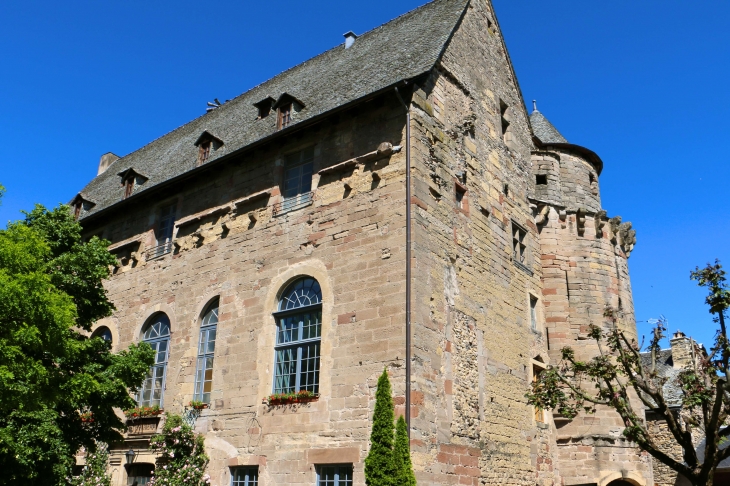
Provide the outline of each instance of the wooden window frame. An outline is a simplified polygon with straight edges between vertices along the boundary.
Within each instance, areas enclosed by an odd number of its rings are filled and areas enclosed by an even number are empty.
[[[536,359],[531,359],[531,383],[535,383],[539,375],[547,368],[546,364]],[[533,407],[534,411],[533,417],[536,424],[547,424],[548,422],[547,410],[542,410],[537,407]]]
[[[210,396],[212,392],[212,376],[214,364],[215,344],[219,318],[220,300],[217,298],[206,307],[200,328],[195,381],[194,399],[206,403],[210,403]],[[209,391],[206,391],[206,384],[210,383]],[[208,376],[208,371],[210,371],[210,376]]]
[[[198,161],[198,165],[202,165],[208,161],[210,157],[212,149],[212,140],[208,140],[203,142],[199,144]]]
[[[280,130],[287,127],[291,124],[291,118],[293,107],[293,102],[289,102],[278,107],[277,110],[277,128]]]

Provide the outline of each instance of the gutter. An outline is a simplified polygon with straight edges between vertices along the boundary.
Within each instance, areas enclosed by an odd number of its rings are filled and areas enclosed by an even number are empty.
[[[396,96],[406,109],[406,138],[405,143],[406,153],[406,298],[406,339],[405,360],[406,364],[405,393],[405,419],[407,426],[409,441],[411,434],[411,294],[412,290],[411,263],[411,252],[412,242],[411,229],[412,225],[411,220],[411,169],[410,144],[411,136],[410,132],[411,118],[410,106],[405,103],[397,87],[395,87]]]

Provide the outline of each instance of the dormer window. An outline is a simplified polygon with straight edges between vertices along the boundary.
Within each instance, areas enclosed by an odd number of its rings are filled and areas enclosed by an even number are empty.
[[[70,204],[73,210],[74,218],[76,220],[78,220],[84,211],[90,210],[96,204],[86,199],[79,193],[72,201]]]
[[[131,168],[127,169],[128,170],[123,171],[118,174],[121,178],[121,184],[123,188],[123,199],[130,197],[134,193],[135,189],[142,185],[148,178],[138,173]]]
[[[196,163],[197,167],[207,162],[211,157],[212,153],[220,148],[223,144],[222,140],[206,130],[198,138],[194,145],[198,147],[198,155]]]
[[[266,117],[271,113],[272,107],[276,101],[272,97],[268,97],[263,100],[253,104],[258,110],[258,119],[262,119]]]
[[[272,107],[277,110],[277,129],[280,130],[287,127],[292,123],[295,114],[305,107],[303,103],[287,93],[283,93]]]
[[[208,159],[210,155],[211,147],[212,143],[211,141],[207,141],[200,144],[199,146],[198,165],[205,163]]]
[[[291,103],[284,105],[280,106],[278,112],[278,128],[281,129],[286,127],[290,124],[291,120],[291,116],[292,104]]]

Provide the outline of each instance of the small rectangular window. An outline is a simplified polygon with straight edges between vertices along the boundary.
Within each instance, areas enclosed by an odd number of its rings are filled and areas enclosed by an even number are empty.
[[[353,486],[353,465],[332,465],[330,466],[318,466],[317,470],[318,476],[317,486]]]
[[[512,227],[512,241],[513,259],[518,262],[524,264],[526,257],[526,236],[528,232],[513,222]]]
[[[279,107],[278,112],[278,128],[282,129],[290,125],[291,119],[292,104],[288,103]]]
[[[530,298],[530,316],[531,326],[532,330],[537,330],[537,309],[538,299],[531,295]]]
[[[127,473],[127,485],[131,486],[135,485],[140,486],[144,486],[148,485],[154,474],[154,464],[140,463],[128,466]]]
[[[237,467],[231,469],[231,486],[258,486],[258,467],[254,466],[250,467]]]
[[[534,407],[534,415],[536,423],[546,423],[545,416],[545,411],[537,407]],[[539,377],[543,370],[543,368],[533,363],[533,383],[536,383]]]
[[[543,174],[537,174],[536,177],[536,184],[539,185],[546,185],[548,184],[547,179],[547,175]]]
[[[465,209],[465,196],[467,191],[464,187],[459,184],[456,184],[455,191],[455,198],[457,207],[461,209]]]

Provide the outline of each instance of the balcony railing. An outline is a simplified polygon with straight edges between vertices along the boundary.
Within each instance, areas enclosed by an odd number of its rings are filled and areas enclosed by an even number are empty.
[[[273,216],[277,216],[305,207],[311,205],[313,201],[313,192],[309,192],[288,198],[281,202],[273,205]]]
[[[173,244],[171,240],[167,242],[162,244],[151,248],[146,250],[145,253],[146,259],[149,260],[161,257],[171,252]]]

